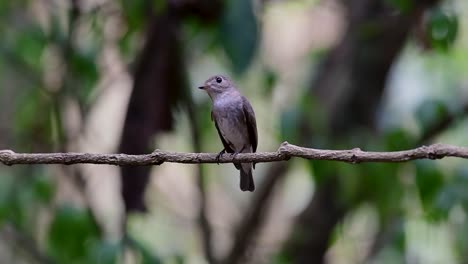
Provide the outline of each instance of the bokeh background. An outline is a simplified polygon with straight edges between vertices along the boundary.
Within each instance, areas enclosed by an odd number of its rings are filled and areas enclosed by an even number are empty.
[[[222,146],[210,117],[210,97],[196,88],[208,77],[220,73],[230,75],[256,111],[259,134],[259,151],[275,151],[283,141],[303,146],[335,149],[359,147],[366,150],[394,151],[437,142],[468,146],[468,2],[464,0],[123,0],[0,0],[0,149],[11,149],[17,152],[47,152],[148,153],[156,149],[186,152],[219,152]],[[389,263],[468,263],[468,163],[460,158],[395,164],[385,163],[359,164],[293,159],[287,162],[257,164],[254,174],[258,189],[253,193],[243,193],[238,188],[238,172],[232,164],[202,165],[164,164],[160,166],[135,168],[87,165],[0,166],[0,263]]]

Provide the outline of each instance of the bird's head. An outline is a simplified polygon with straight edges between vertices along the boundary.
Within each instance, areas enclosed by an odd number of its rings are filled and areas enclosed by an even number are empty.
[[[203,85],[198,88],[206,91],[212,98],[217,95],[221,94],[235,88],[234,84],[232,82],[228,77],[221,75],[215,75],[206,80]]]

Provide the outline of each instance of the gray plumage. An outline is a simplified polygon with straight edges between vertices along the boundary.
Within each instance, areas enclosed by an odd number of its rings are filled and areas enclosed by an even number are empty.
[[[257,131],[255,115],[254,111],[248,100],[243,96],[240,93],[230,79],[224,76],[218,75],[210,78],[199,88],[205,90],[212,100],[212,108],[211,117],[214,122],[220,138],[225,148],[219,153],[218,158],[226,152],[236,155],[239,153],[249,153],[256,152],[257,146]],[[254,168],[254,164],[250,163],[235,164],[235,166],[240,172],[240,189],[243,191],[254,191],[255,187],[251,169]]]

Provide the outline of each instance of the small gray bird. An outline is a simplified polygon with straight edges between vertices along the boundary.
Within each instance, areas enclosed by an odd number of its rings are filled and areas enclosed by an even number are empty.
[[[216,75],[205,81],[204,85],[199,87],[207,92],[212,101],[212,105],[211,118],[215,125],[224,148],[217,156],[218,160],[226,152],[235,155],[239,153],[251,153],[256,152],[257,146],[257,130],[255,114],[251,105],[247,99],[243,96],[240,93],[230,79],[221,75]],[[255,164],[249,163],[234,163],[235,167],[240,171],[240,189],[243,191],[254,191],[255,187],[251,168],[255,168]]]

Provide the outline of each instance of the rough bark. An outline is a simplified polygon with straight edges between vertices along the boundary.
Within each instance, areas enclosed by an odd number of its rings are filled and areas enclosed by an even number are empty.
[[[102,164],[122,166],[141,166],[160,165],[165,162],[170,163],[195,164],[208,163],[243,163],[252,162],[259,163],[285,161],[291,158],[296,157],[312,160],[319,160],[338,161],[356,164],[366,162],[404,162],[421,159],[440,159],[446,157],[455,157],[468,159],[468,148],[444,144],[436,144],[424,146],[409,150],[386,152],[363,151],[358,148],[347,150],[329,150],[300,147],[284,142],[276,152],[240,153],[236,155],[224,155],[218,160],[217,153],[192,153],[170,152],[157,150],[150,154],[135,155],[123,154],[103,154],[81,153],[16,153],[11,150],[0,150],[0,162],[6,165],[27,164],[62,164],[67,165],[88,163],[89,164]]]

